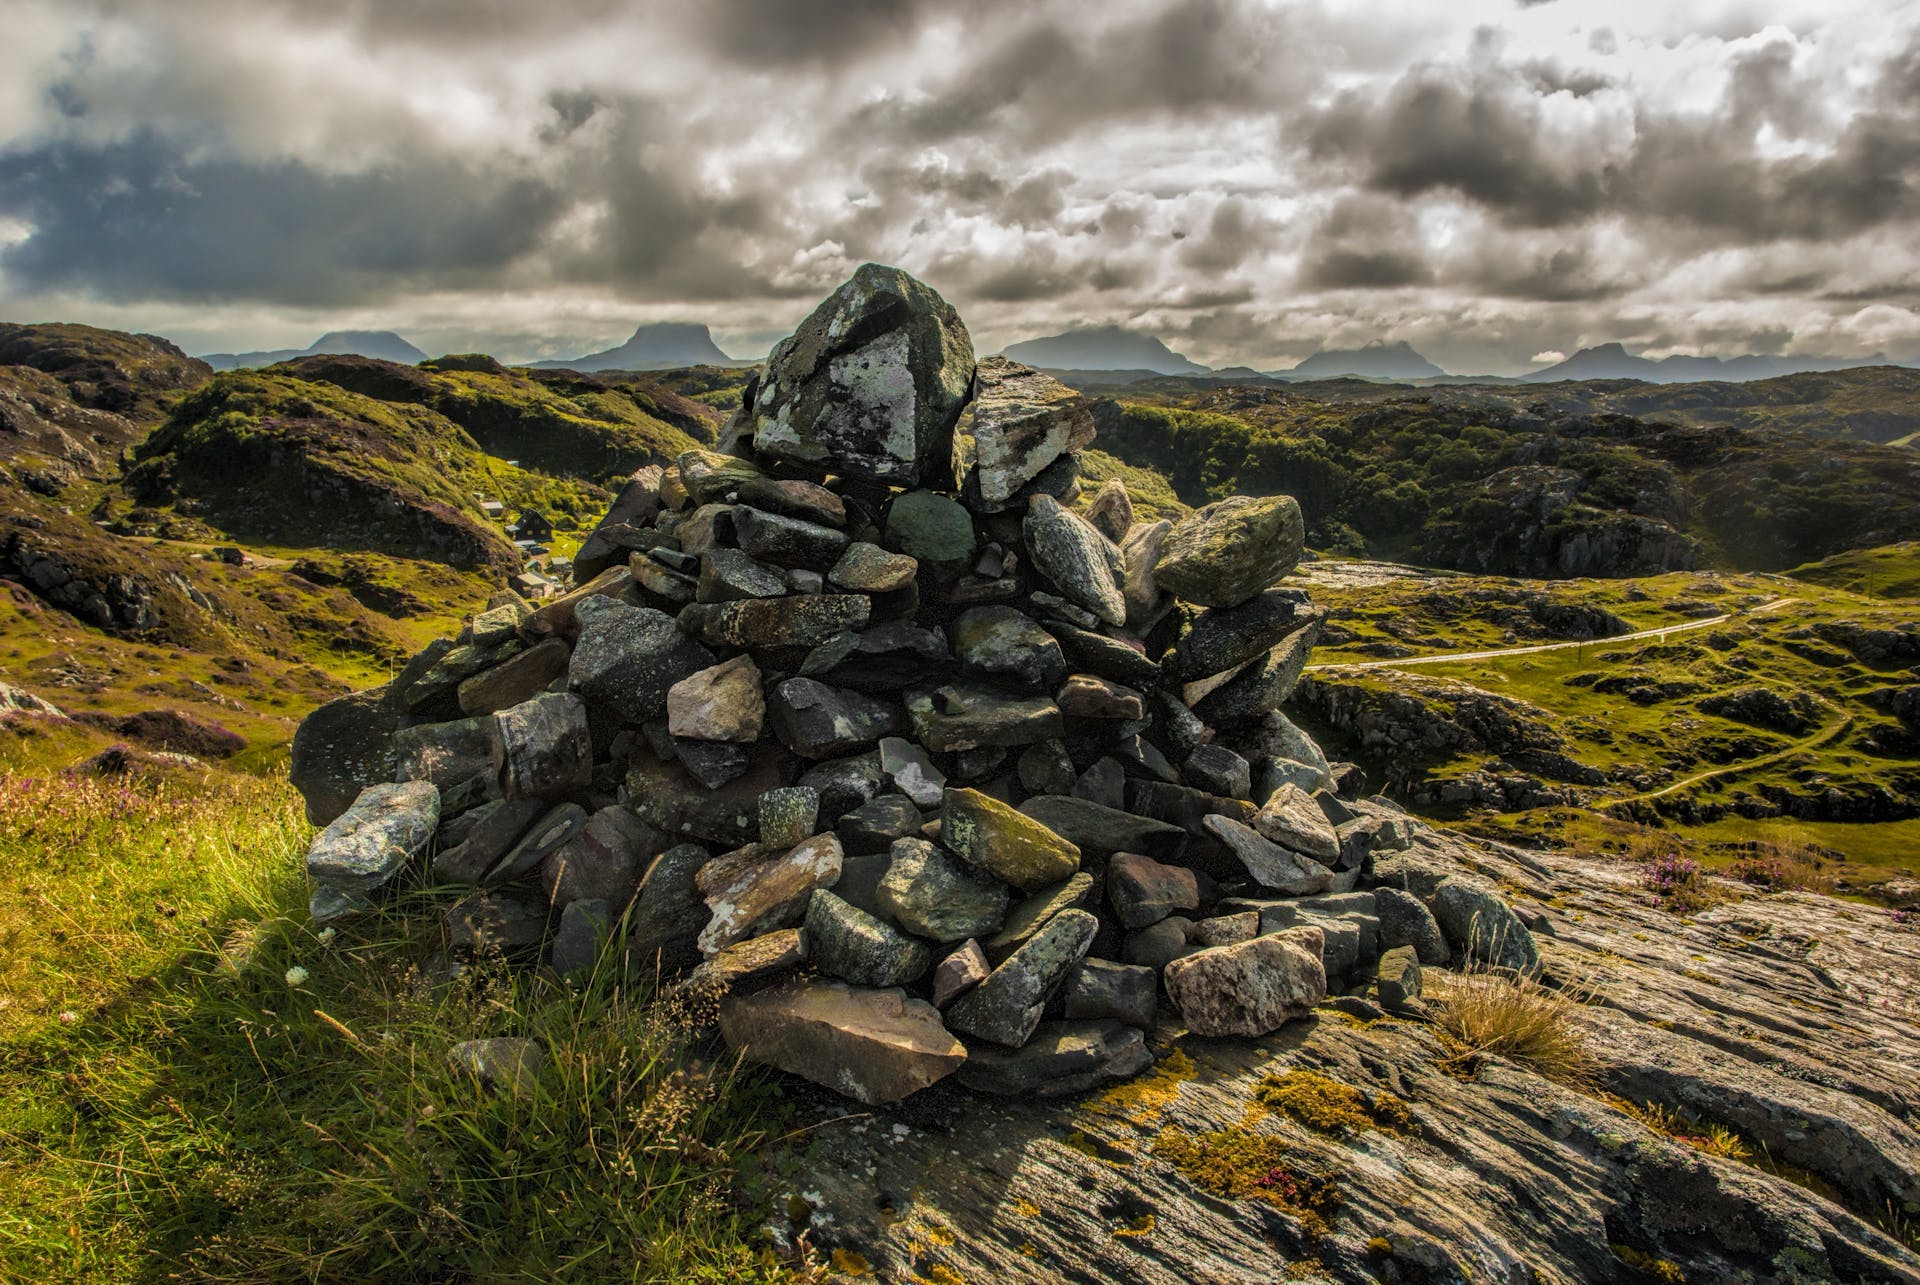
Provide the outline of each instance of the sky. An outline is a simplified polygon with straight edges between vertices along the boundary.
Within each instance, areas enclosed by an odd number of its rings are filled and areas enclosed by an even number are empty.
[[[644,320],[701,320],[731,354],[758,357],[862,261],[892,262],[923,278],[959,307],[981,352],[1083,323],[1151,331],[1199,362],[1282,369],[1318,349],[1404,339],[1453,372],[1511,373],[1614,340],[1652,355],[1798,352],[1920,361],[1920,5],[1902,0],[612,0],[5,0],[7,40],[0,47],[0,319],[74,321],[165,334],[192,352],[303,346],[327,328],[395,329],[429,352],[483,350],[518,361],[610,347]]]

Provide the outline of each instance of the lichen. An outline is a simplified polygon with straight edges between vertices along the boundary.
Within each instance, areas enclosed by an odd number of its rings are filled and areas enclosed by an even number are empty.
[[[1128,1220],[1113,1230],[1113,1236],[1123,1238],[1142,1238],[1151,1234],[1156,1228],[1156,1217],[1151,1214],[1142,1214]]]
[[[1090,1105],[1094,1111],[1122,1118],[1139,1127],[1148,1128],[1156,1125],[1166,1109],[1178,1096],[1181,1084],[1196,1077],[1198,1068],[1184,1050],[1174,1047],[1149,1070],[1136,1078],[1108,1089]]]
[[[867,1259],[857,1252],[835,1248],[830,1257],[831,1270],[836,1274],[854,1277],[865,1277],[874,1275],[873,1269]]]
[[[1172,1165],[1184,1178],[1214,1195],[1235,1199],[1262,1201],[1297,1219],[1308,1238],[1317,1239],[1329,1231],[1327,1217],[1342,1201],[1336,1180],[1291,1166],[1289,1149],[1283,1139],[1238,1125],[1233,1128],[1194,1135],[1178,1128],[1169,1129],[1155,1141],[1152,1154]]]
[[[1624,1244],[1615,1243],[1608,1246],[1614,1257],[1625,1265],[1651,1279],[1662,1282],[1666,1285],[1683,1285],[1686,1279],[1685,1274],[1679,1266],[1670,1260],[1658,1257]]]
[[[1394,1136],[1417,1132],[1418,1128],[1405,1101],[1384,1091],[1369,1094],[1318,1072],[1297,1069],[1265,1077],[1255,1091],[1255,1101],[1263,1108],[1296,1121],[1316,1131],[1342,1137],[1356,1136],[1374,1130]]]

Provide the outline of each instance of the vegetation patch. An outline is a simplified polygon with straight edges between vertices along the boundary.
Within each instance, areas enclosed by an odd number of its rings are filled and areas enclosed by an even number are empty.
[[[1518,1062],[1548,1078],[1578,1088],[1591,1084],[1595,1066],[1577,1015],[1583,996],[1550,988],[1535,978],[1503,972],[1479,971],[1450,976],[1436,1010],[1435,1026],[1449,1054],[1442,1067],[1461,1075],[1474,1075],[1481,1059],[1492,1055]]]
[[[1309,1239],[1318,1239],[1329,1232],[1328,1219],[1343,1201],[1336,1179],[1318,1175],[1296,1164],[1289,1147],[1280,1137],[1243,1127],[1195,1134],[1176,1128],[1167,1130],[1153,1143],[1152,1154],[1173,1166],[1184,1177],[1211,1194],[1232,1199],[1264,1202],[1298,1220]]]
[[[1374,1129],[1394,1137],[1419,1131],[1406,1102],[1386,1092],[1367,1093],[1318,1072],[1296,1069],[1265,1077],[1255,1089],[1255,1101],[1266,1110],[1287,1117],[1317,1131],[1341,1137],[1354,1137]]]

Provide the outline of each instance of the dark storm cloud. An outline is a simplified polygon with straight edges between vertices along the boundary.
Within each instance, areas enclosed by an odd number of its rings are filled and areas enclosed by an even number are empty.
[[[1306,242],[1298,270],[1299,285],[1312,290],[1373,290],[1425,285],[1433,280],[1433,269],[1427,261],[1418,226],[1411,208],[1399,202],[1370,195],[1353,195],[1337,201],[1318,222]]]
[[[927,0],[706,0],[698,8],[702,30],[714,47],[733,59],[746,63],[774,67],[813,62],[836,64],[851,61],[879,46],[908,37],[934,5]]]
[[[26,222],[32,232],[0,254],[0,264],[10,279],[32,288],[67,287],[114,299],[213,299],[240,297],[294,302],[347,301],[392,291],[397,281],[481,279],[527,254],[565,204],[560,194],[532,179],[487,173],[450,158],[425,155],[355,174],[327,174],[294,162],[260,163],[193,157],[175,145],[149,135],[110,145],[55,144],[0,154],[0,211]]]

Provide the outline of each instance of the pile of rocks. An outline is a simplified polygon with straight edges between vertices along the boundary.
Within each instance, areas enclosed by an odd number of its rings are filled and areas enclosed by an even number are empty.
[[[548,958],[562,974],[593,967],[620,933],[628,963],[720,996],[720,1029],[737,1049],[868,1103],[899,1099],[951,1074],[980,1091],[1047,1095],[1135,1073],[1152,1060],[1142,1033],[1167,1017],[1202,1035],[1262,1035],[1307,1012],[1341,984],[1397,1009],[1417,1003],[1420,967],[1465,958],[1536,969],[1528,931],[1484,885],[1395,863],[1413,824],[1278,712],[1298,681],[1323,619],[1302,591],[1279,584],[1302,556],[1303,518],[1292,498],[1230,498],[1173,521],[1135,522],[1126,488],[1110,481],[1082,506],[1077,455],[1095,436],[1091,407],[1051,377],[997,357],[976,362],[963,322],[935,292],[897,270],[866,265],[774,350],[719,446],[635,474],[575,560],[576,588],[537,609],[506,596],[381,689],[317,711],[295,743],[295,774],[323,831],[308,857],[316,919],[350,914],[418,858],[436,885],[466,890],[445,911],[451,950]]]

